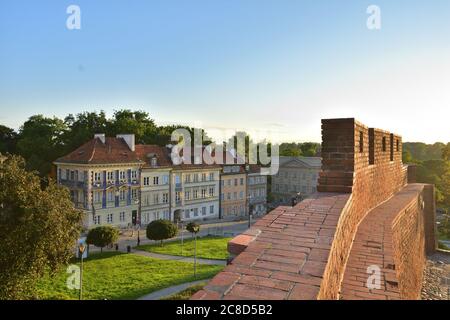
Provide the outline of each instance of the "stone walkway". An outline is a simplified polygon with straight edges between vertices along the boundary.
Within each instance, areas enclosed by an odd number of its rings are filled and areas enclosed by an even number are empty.
[[[450,300],[450,253],[442,253],[438,252],[433,255],[428,257],[427,264],[424,274],[423,284],[422,291],[422,300]]]
[[[150,257],[165,260],[174,260],[184,262],[194,263],[194,258],[190,257],[178,256],[162,254],[149,252],[141,250],[136,250],[134,249],[130,252],[138,255]],[[226,265],[226,260],[221,260],[207,259],[197,258],[197,263],[199,264],[214,265]]]
[[[201,280],[185,283],[178,285],[159,290],[151,293],[140,298],[137,300],[159,300],[162,298],[173,295],[186,289],[194,285],[207,282],[211,279],[203,279],[205,280]]]

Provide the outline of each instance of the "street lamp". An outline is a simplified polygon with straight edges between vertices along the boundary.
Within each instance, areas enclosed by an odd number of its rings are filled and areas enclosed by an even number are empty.
[[[83,270],[83,255],[86,248],[87,247],[83,244],[85,243],[80,243],[78,249],[79,249],[79,253],[81,260],[80,277],[80,287],[79,296],[79,300],[82,300],[82,288]]]
[[[196,273],[197,255],[197,233],[199,232],[200,228],[200,226],[196,224],[192,229],[195,235],[194,252],[194,278],[196,278]]]

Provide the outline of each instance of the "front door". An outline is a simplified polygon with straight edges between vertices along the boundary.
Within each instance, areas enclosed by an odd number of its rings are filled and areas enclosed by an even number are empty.
[[[132,224],[134,227],[137,223],[137,210],[133,210],[132,213]]]

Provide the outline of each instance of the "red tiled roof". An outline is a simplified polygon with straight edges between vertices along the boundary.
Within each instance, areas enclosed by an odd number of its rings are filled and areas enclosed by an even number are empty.
[[[104,144],[99,138],[95,138],[87,142],[72,152],[65,156],[59,158],[54,162],[69,163],[94,164],[119,163],[129,163],[140,162],[135,152],[131,151],[124,139],[120,138],[106,137]]]
[[[168,167],[172,165],[170,157],[170,152],[166,147],[162,147],[157,145],[143,145],[139,144],[141,145],[136,145],[135,150],[137,156],[141,161],[145,163],[144,168],[150,166],[151,157],[156,155],[157,159],[157,167]]]

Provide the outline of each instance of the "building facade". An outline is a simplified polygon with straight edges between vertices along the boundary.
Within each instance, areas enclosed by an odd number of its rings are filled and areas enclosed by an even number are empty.
[[[89,228],[105,224],[120,227],[128,227],[139,223],[139,198],[141,161],[136,156],[134,150],[134,135],[119,135],[115,138],[106,138],[105,135],[99,134],[92,140],[86,143],[71,153],[56,160],[54,164],[57,168],[57,182],[69,189],[74,206],[84,211],[85,215],[83,221],[84,227]]]
[[[188,221],[204,219],[211,219],[219,217],[219,191],[220,167],[215,165],[194,164],[192,165],[177,165],[172,167],[171,184],[171,192],[172,196],[171,203],[171,210],[175,220]]]
[[[144,226],[155,220],[163,219],[168,220],[172,220],[170,202],[171,196],[170,179],[172,167],[166,148],[153,145],[137,145],[136,150],[137,156],[143,163],[140,176],[140,224]]]
[[[260,174],[260,166],[250,165],[246,167],[247,175],[247,194],[249,201],[249,205],[252,205],[253,209],[252,214],[257,215],[264,215],[267,211],[267,176]]]
[[[306,198],[317,191],[317,186],[319,174],[321,167],[321,158],[317,157],[286,157],[280,156],[280,163],[277,175],[272,176],[272,180],[271,191],[275,202],[281,204],[290,204],[292,198],[299,192],[302,198]]]
[[[221,176],[221,216],[222,218],[236,216],[244,216],[248,214],[247,183],[247,175],[243,165],[223,165]]]

